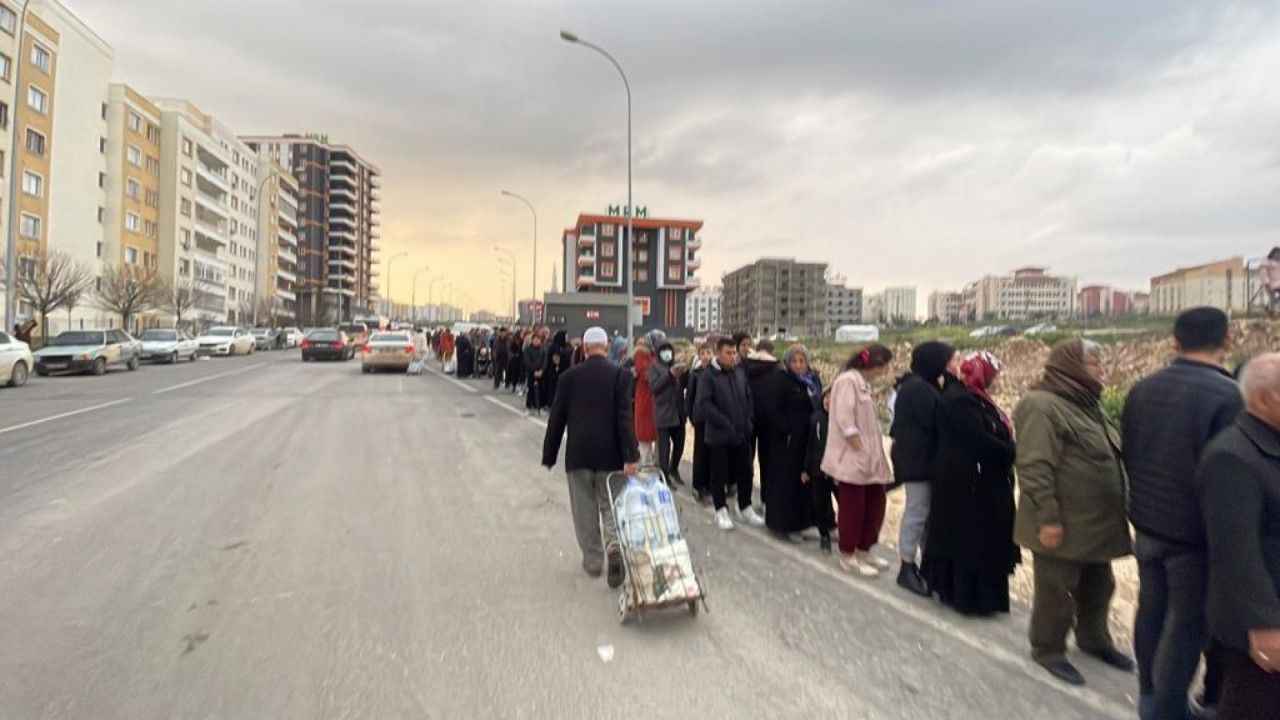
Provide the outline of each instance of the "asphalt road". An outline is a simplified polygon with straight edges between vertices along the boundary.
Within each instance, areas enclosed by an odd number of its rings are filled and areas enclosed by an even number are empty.
[[[1027,660],[1025,609],[1001,620],[968,620],[898,590],[889,576],[869,581],[844,576],[813,544],[786,547],[755,531],[717,532],[705,510],[686,503],[683,522],[710,592],[708,612],[693,620],[683,611],[620,627],[613,592],[582,574],[568,513],[564,475],[537,467],[543,426],[479,383],[440,376],[362,375],[357,363],[304,364],[293,351],[113,373],[105,378],[34,379],[26,389],[0,391],[0,718],[913,718],[1131,718],[1134,679],[1078,657],[1090,685],[1082,691],[1061,686]]]

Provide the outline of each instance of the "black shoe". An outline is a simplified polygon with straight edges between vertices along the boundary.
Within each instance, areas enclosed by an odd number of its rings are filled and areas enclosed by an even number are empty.
[[[930,597],[931,594],[929,590],[926,582],[919,572],[917,566],[913,563],[903,562],[900,567],[900,571],[897,578],[897,584],[901,587],[913,593],[922,597]]]
[[[621,586],[624,578],[624,568],[622,560],[621,550],[616,546],[611,546],[607,552],[607,583],[609,587],[615,589]]]
[[[1085,680],[1083,676],[1075,667],[1072,663],[1065,659],[1058,659],[1041,662],[1036,661],[1053,676],[1066,683],[1075,686],[1081,686],[1085,685]]]
[[[1099,651],[1083,650],[1084,653],[1097,659],[1111,667],[1124,672],[1133,672],[1136,666],[1134,659],[1128,655],[1121,652],[1113,648],[1109,648],[1104,650]]]
[[[589,577],[596,578],[600,577],[602,573],[602,568],[598,560],[593,561],[584,558],[582,564],[583,570]]]
[[[829,533],[821,533],[819,541],[820,550],[827,554],[832,554],[832,545],[831,538]]]
[[[673,473],[670,478],[673,487],[682,487],[686,484],[679,474],[680,473]]]

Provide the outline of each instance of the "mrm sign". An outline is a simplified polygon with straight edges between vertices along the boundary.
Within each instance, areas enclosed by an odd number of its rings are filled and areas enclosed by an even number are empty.
[[[606,213],[610,216],[627,217],[631,215],[630,208],[625,205],[609,205]],[[639,206],[635,208],[635,213],[634,217],[643,218],[648,218],[647,206]]]

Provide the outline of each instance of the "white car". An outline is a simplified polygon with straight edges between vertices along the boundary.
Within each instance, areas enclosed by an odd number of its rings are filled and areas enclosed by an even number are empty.
[[[225,326],[211,328],[197,339],[199,355],[251,355],[255,350],[255,339],[251,332],[241,328]]]
[[[4,332],[0,332],[0,385],[7,385],[11,387],[19,387],[26,384],[30,372],[34,364],[33,356],[27,344],[16,339]]]
[[[285,336],[286,348],[297,348],[301,343],[304,336],[303,331],[296,327],[286,327],[281,331]]]
[[[175,364],[181,360],[195,361],[198,354],[198,345],[195,339],[182,330],[157,328],[145,330],[140,337],[142,344],[142,360],[147,361],[160,361]]]

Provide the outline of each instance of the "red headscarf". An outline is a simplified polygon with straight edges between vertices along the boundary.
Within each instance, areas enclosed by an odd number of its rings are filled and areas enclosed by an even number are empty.
[[[989,394],[988,388],[998,375],[1002,368],[1000,361],[988,351],[980,351],[967,357],[961,366],[961,370],[965,384],[971,392],[985,399],[998,411],[1003,422],[1012,431],[1012,424],[1009,418]]]

